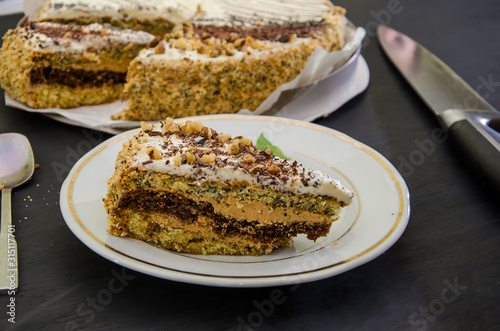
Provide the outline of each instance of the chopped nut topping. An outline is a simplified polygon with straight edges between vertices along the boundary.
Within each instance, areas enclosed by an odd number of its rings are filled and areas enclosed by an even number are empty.
[[[168,129],[169,128],[165,125],[162,125],[161,128],[161,133],[165,135],[165,134],[169,132]]]
[[[191,152],[187,152],[185,153],[187,160],[188,163],[192,163],[196,161],[196,159],[194,155],[195,154],[189,153]]]
[[[201,133],[202,136],[208,139],[210,139],[211,138],[213,133],[211,129],[207,127],[203,127],[200,133]]]
[[[239,149],[236,145],[232,144],[231,144],[227,147],[229,147],[229,150],[231,154],[237,154],[239,153]]]
[[[175,123],[173,119],[169,117],[168,117],[162,122],[160,122],[164,124],[161,127],[161,132],[164,134],[168,132],[172,133],[179,132],[180,130],[180,126],[176,123]]]
[[[169,126],[165,125],[167,128],[168,132],[173,133],[178,132],[180,131],[180,127],[177,123],[173,123]]]
[[[179,166],[182,162],[182,159],[180,151],[179,153],[178,151],[172,159],[173,162],[175,166]]]
[[[216,157],[215,153],[211,152],[213,153],[203,155],[203,156],[200,158],[204,161],[208,163],[214,163],[216,158]]]
[[[204,125],[200,122],[196,121],[188,121],[182,126],[181,131],[184,133],[189,134],[195,132],[199,132],[202,130],[203,126]]]
[[[166,127],[167,125],[167,127],[172,125],[174,122],[173,118],[167,117],[164,121]]]
[[[166,118],[157,125],[147,122],[142,122],[141,125],[151,139],[160,140],[158,145],[148,146],[146,152],[149,158],[144,165],[167,157],[166,165],[180,166],[184,164],[191,164],[198,179],[202,179],[202,168],[234,168],[257,176],[257,184],[267,180],[272,183],[285,182],[289,180],[290,176],[298,176],[297,180],[290,184],[294,186],[300,185],[309,186],[315,185],[310,171],[306,174],[303,168],[297,162],[277,161],[273,158],[271,149],[267,148],[263,151],[256,148],[251,139],[241,136],[232,137],[227,133],[219,133],[212,129],[203,126],[200,122],[192,121],[186,121],[181,127],[171,118]],[[182,141],[171,141],[173,133]]]
[[[260,28],[246,29],[248,28],[238,28],[236,33],[228,31],[225,27],[220,27],[194,26],[191,24],[185,24],[174,27],[172,31],[164,36],[164,39],[174,47],[183,50],[190,51],[194,50],[209,57],[228,56],[233,56],[238,50],[250,53],[255,49],[269,49],[271,46],[264,40],[273,40],[283,42],[288,42],[288,35],[283,37],[271,28],[264,29]],[[307,30],[307,27],[303,27],[299,30]],[[244,37],[248,33],[254,35]],[[164,50],[159,49],[160,54],[164,52]]]
[[[201,131],[203,128],[204,127],[202,123],[198,121],[195,121],[191,123],[191,124],[193,128],[194,132],[201,132]]]
[[[234,43],[234,46],[238,48],[241,48],[245,43],[245,39],[243,38],[239,38],[241,39],[237,39]]]
[[[154,147],[150,147],[146,150],[146,154],[151,158],[149,159],[160,160],[162,157],[161,152],[159,151]]]
[[[228,141],[231,137],[232,136],[228,133],[223,133],[219,135],[218,138],[219,141],[222,142]]]
[[[220,55],[220,51],[216,49],[213,49],[210,53],[210,55],[209,53],[210,57],[215,58],[213,57],[218,57]]]
[[[189,120],[188,122],[187,122],[182,126],[181,127],[181,132],[188,134],[192,133],[193,131],[190,125],[188,125]]]
[[[253,142],[252,141],[252,140],[248,138],[244,138],[240,140],[242,141],[241,142],[248,146],[251,146]]]
[[[165,48],[164,43],[161,42],[157,44],[154,49],[155,54],[164,54],[165,52]]]
[[[243,157],[243,162],[248,163],[250,164],[255,163],[256,159],[250,154],[245,154]]]
[[[143,121],[141,123],[141,129],[144,131],[151,131],[153,128],[154,127],[152,123]]]
[[[272,165],[267,168],[267,171],[273,175],[278,175],[281,171],[281,169],[280,169],[274,165]]]
[[[260,164],[258,165],[257,165],[249,170],[249,171],[251,174],[261,172],[264,167],[265,166]]]

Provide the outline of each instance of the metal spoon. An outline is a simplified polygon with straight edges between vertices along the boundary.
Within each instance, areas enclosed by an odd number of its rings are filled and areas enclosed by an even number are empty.
[[[16,228],[12,225],[11,204],[11,193],[12,189],[24,183],[32,177],[34,170],[34,158],[31,146],[27,138],[23,135],[15,133],[0,134],[0,187],[2,190],[1,215],[0,242],[0,294],[7,293],[11,295],[17,290],[18,282],[17,245],[14,233]]]

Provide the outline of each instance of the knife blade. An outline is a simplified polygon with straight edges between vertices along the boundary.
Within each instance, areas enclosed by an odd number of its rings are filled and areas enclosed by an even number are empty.
[[[379,25],[377,32],[380,43],[387,56],[417,93],[435,114],[450,139],[454,141],[465,159],[474,167],[484,180],[500,193],[500,134],[497,130],[500,122],[500,113],[493,107],[441,60],[421,45],[406,35],[384,25]]]

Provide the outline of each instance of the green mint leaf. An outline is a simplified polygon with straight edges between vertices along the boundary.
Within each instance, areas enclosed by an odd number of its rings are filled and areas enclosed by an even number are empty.
[[[279,157],[283,159],[290,160],[291,158],[286,157],[283,153],[279,147],[275,146],[268,140],[264,137],[263,133],[261,133],[258,138],[256,143],[256,147],[259,149],[264,150],[265,148],[269,148],[274,155]]]

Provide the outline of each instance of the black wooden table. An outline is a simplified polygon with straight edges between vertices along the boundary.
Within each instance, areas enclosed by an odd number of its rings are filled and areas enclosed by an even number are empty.
[[[346,7],[350,20],[368,30],[362,52],[370,68],[371,78],[368,89],[328,117],[315,123],[341,131],[379,151],[399,169],[406,181],[411,194],[411,215],[408,227],[398,242],[384,254],[369,263],[334,277],[298,286],[242,289],[193,285],[160,279],[126,269],[97,255],[78,240],[66,226],[59,209],[59,193],[63,179],[80,156],[111,135],[57,122],[40,115],[5,106],[2,92],[0,99],[0,132],[20,132],[31,140],[38,168],[30,182],[14,191],[12,200],[13,216],[19,248],[20,291],[14,296],[0,296],[0,329],[32,330],[36,329],[171,330],[485,330],[500,329],[500,199],[483,184],[463,162],[463,156],[447,141],[432,141],[432,134],[439,126],[437,121],[384,55],[375,36],[377,23],[387,24],[413,37],[447,63],[491,104],[500,109],[500,49],[498,38],[500,31],[500,3],[494,0],[464,1],[359,0],[354,2],[338,0],[337,4]],[[15,26],[21,15],[0,16],[0,35]],[[8,322],[11,298],[15,300],[15,324]],[[276,293],[281,293],[280,300],[269,304]],[[411,157],[419,152],[424,158]]]

